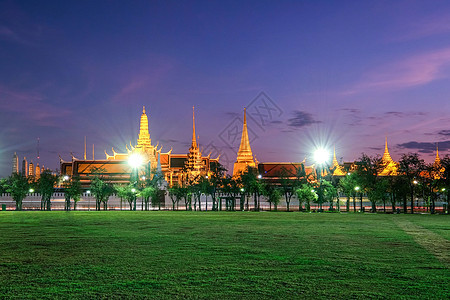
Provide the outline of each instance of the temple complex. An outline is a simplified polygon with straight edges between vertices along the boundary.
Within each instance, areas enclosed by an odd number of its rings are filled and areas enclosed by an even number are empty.
[[[158,170],[162,173],[169,186],[178,185],[182,185],[200,175],[207,175],[212,168],[216,167],[219,163],[219,157],[213,159],[209,156],[202,156],[197,140],[195,128],[195,116],[193,111],[193,123],[192,142],[188,153],[184,154],[173,154],[172,149],[166,153],[162,152],[163,147],[158,144],[154,146],[150,136],[148,124],[148,118],[144,106],[140,119],[140,129],[137,142],[134,147],[131,142],[126,147],[127,153],[122,153],[116,152],[112,147],[112,156],[105,151],[106,158],[101,160],[96,160],[78,159],[72,156],[72,161],[60,161],[62,175],[74,176],[78,176],[83,186],[88,187],[93,176],[101,176],[114,183],[128,183],[132,172],[137,171],[139,175],[145,176],[150,175],[152,171]],[[132,160],[137,170],[134,170],[130,163]]]

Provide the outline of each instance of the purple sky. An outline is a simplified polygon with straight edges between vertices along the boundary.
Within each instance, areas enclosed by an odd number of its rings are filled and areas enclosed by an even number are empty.
[[[223,160],[233,162],[238,144],[232,132],[236,125],[240,130],[243,106],[249,106],[249,126],[252,149],[259,161],[301,161],[313,151],[315,144],[337,149],[338,160],[354,161],[363,153],[382,154],[387,135],[392,157],[397,160],[401,153],[420,152],[427,161],[433,160],[436,141],[442,155],[450,153],[450,1],[211,1],[22,1],[0,1],[0,176],[10,175],[13,152],[36,162],[36,143],[40,137],[40,163],[55,169],[59,163],[58,154],[69,161],[71,152],[82,159],[84,136],[88,136],[88,157],[92,156],[92,143],[95,143],[96,159],[105,158],[104,150],[125,151],[125,143],[136,140],[142,106],[147,108],[151,138],[175,153],[187,153],[191,137],[191,110],[196,105],[197,134],[204,152],[222,153]]]

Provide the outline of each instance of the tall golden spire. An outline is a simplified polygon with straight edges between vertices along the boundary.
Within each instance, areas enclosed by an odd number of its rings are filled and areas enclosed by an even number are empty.
[[[334,147],[334,151],[333,156],[332,167],[339,167],[339,164],[336,157],[335,145]]]
[[[137,148],[148,147],[152,146],[151,145],[151,141],[149,132],[148,127],[148,120],[145,109],[145,106],[143,106],[143,110],[140,121],[140,129]]]
[[[435,163],[436,165],[440,164],[441,161],[439,156],[438,147],[438,143],[436,143],[436,154]]]
[[[233,175],[236,175],[246,170],[247,166],[255,167],[255,163],[253,157],[252,151],[250,145],[248,134],[247,124],[246,117],[246,108],[244,108],[244,119],[240,147],[237,155],[237,159],[234,165],[233,171]]]
[[[195,107],[193,105],[193,128],[192,139],[192,143],[191,147],[193,148],[197,148],[196,134],[195,129],[195,110],[194,112]]]
[[[344,171],[342,166],[340,166],[337,160],[336,156],[335,145],[334,147],[333,160],[331,168],[331,169],[335,168],[334,169],[333,175],[336,176],[342,176],[346,174]]]
[[[382,160],[384,163],[388,163],[393,161],[389,153],[387,139],[387,138],[386,136],[385,143],[385,151],[383,155]]]
[[[247,125],[246,116],[246,108],[244,108],[244,115],[243,128],[242,132],[241,141],[238,153],[238,159],[241,155],[242,159],[244,156],[246,159],[250,156],[253,161],[252,154],[252,153],[249,141]]]

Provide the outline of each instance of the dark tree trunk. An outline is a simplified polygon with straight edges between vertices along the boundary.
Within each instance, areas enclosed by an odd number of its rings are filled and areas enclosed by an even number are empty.
[[[403,196],[403,210],[406,215],[407,212],[407,198],[406,194],[404,195]]]

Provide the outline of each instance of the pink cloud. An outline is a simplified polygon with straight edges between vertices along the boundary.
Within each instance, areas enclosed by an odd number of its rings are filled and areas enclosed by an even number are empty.
[[[445,67],[450,66],[450,48],[440,50],[413,56],[400,61],[384,65],[369,72],[363,78],[363,79],[352,88],[342,94],[353,94],[370,90],[377,90],[381,89],[388,90],[395,90],[413,87],[427,84],[438,79],[448,78],[450,74],[445,72]]]

